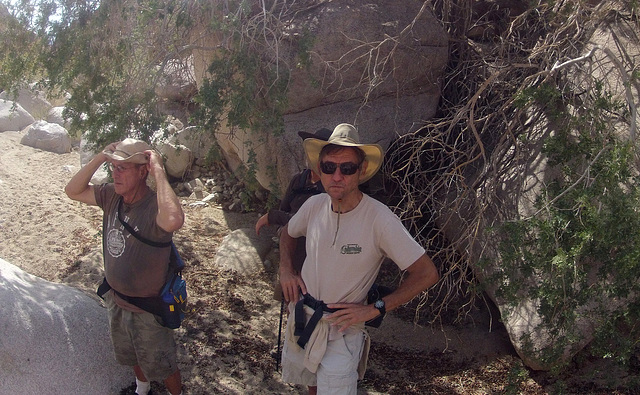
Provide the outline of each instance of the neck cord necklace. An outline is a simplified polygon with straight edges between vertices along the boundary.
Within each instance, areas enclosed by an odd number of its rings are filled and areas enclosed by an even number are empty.
[[[342,199],[341,199],[339,200],[338,201],[338,215],[336,229],[333,240],[332,247],[336,245],[335,244],[336,241],[339,228],[341,211],[341,203]]]

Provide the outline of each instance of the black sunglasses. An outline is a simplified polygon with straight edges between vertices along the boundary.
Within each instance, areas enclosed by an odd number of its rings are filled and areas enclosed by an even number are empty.
[[[327,174],[334,174],[339,165],[341,175],[352,175],[356,173],[360,167],[360,165],[352,162],[346,162],[338,164],[333,162],[320,162],[320,169],[322,173]]]

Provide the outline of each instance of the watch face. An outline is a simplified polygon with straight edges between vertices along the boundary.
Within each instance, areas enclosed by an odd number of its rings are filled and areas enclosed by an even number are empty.
[[[380,299],[375,302],[374,306],[379,309],[385,306],[384,301]]]

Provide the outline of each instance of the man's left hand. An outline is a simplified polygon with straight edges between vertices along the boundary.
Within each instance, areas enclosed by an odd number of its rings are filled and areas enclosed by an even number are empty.
[[[163,159],[161,155],[158,151],[154,150],[148,150],[144,152],[148,159],[147,168],[151,176],[155,178],[159,171],[160,172],[164,173],[164,166]]]
[[[366,305],[354,303],[337,303],[333,304],[327,304],[327,307],[333,309],[341,309],[325,317],[331,322],[333,326],[340,326],[339,331],[342,332],[352,325],[356,325],[376,318],[381,313],[372,305]]]

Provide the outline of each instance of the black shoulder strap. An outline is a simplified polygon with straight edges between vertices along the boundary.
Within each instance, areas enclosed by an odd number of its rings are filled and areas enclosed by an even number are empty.
[[[147,239],[140,235],[126,222],[122,219],[120,214],[121,208],[123,202],[123,198],[121,196],[118,203],[117,211],[117,215],[118,219],[128,232],[132,235],[138,240],[143,243],[151,246],[160,248],[163,247],[168,247],[172,245],[172,241],[164,242],[158,242]]]
[[[306,194],[307,195],[313,195],[318,194],[324,192],[324,190],[320,181],[315,184],[308,185],[307,182],[311,175],[311,169],[304,169],[299,175],[296,181],[297,185],[293,187],[292,192],[293,194],[298,195]]]
[[[311,170],[309,169],[304,169],[300,176],[298,180],[298,184],[294,191],[298,192],[302,191],[306,188],[307,182],[307,178],[308,180]]]

